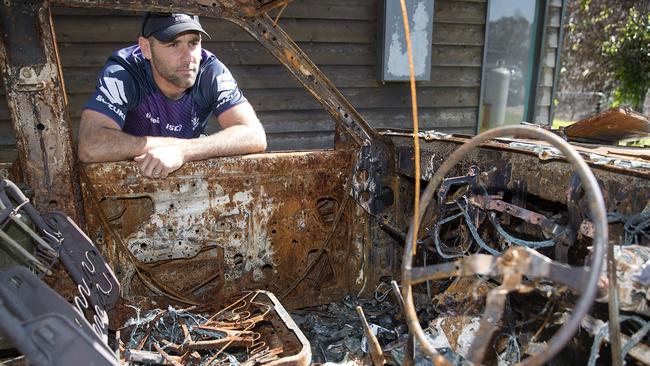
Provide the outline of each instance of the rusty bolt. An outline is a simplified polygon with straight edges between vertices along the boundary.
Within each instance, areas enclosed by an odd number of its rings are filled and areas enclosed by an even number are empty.
[[[27,67],[23,67],[21,70],[21,74],[23,78],[31,78],[33,75],[33,71],[31,68]]]

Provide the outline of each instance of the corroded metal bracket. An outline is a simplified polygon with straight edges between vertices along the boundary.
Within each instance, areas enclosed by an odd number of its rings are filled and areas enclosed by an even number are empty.
[[[71,131],[67,110],[62,76],[59,65],[48,3],[43,1],[27,2],[5,1],[0,3],[0,63],[6,90],[6,94],[12,117],[23,178],[28,185],[34,189],[34,204],[39,211],[61,210],[78,222],[80,209],[76,193],[78,184],[74,170],[74,157],[71,141]]]
[[[367,141],[360,149],[358,153],[352,177],[351,194],[357,203],[372,215],[379,215],[384,209],[384,208],[392,203],[392,192],[386,184],[385,186],[382,178],[388,176],[388,166],[389,158],[385,150],[381,149],[378,145]]]
[[[389,163],[392,159],[391,151],[381,137],[363,118],[327,78],[289,37],[284,31],[267,16],[260,16],[255,18],[226,17],[226,19],[240,26],[263,45],[273,54],[328,112],[338,125],[342,127],[360,147],[354,173],[354,180],[351,194],[357,203],[363,207],[370,214],[377,215],[383,211],[382,193],[385,188],[382,178],[388,176]]]

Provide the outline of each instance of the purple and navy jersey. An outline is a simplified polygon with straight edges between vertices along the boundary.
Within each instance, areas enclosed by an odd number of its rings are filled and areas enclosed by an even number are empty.
[[[178,100],[169,99],[159,90],[153,78],[150,62],[144,58],[139,47],[135,45],[118,51],[111,55],[99,76],[99,80],[94,94],[84,107],[101,113],[116,121],[124,132],[137,136],[159,136],[183,138],[196,138],[202,133],[212,114],[218,116],[228,109],[246,100],[229,71],[212,53],[202,49],[201,61],[195,84]]]

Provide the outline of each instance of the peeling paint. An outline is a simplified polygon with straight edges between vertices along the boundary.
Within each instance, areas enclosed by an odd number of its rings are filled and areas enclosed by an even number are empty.
[[[464,357],[468,357],[468,353],[473,341],[474,341],[475,335],[479,328],[480,324],[480,317],[475,317],[462,329],[461,333],[458,337],[457,342],[458,345],[455,352]]]

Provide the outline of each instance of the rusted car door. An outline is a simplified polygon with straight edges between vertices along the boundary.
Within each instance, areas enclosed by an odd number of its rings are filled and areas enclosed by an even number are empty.
[[[82,184],[89,233],[104,250],[104,254],[123,284],[123,295],[128,298],[147,296],[159,291],[185,302],[206,302],[249,289],[261,288],[279,294],[290,294],[285,301],[293,306],[311,305],[345,295],[361,285],[353,274],[361,272],[363,261],[363,239],[352,240],[353,227],[360,225],[353,221],[353,205],[345,205],[345,183],[352,160],[350,154],[338,151],[271,153],[242,157],[222,158],[188,164],[167,179],[159,180],[142,178],[135,163],[92,164],[86,167]],[[316,256],[331,231],[331,238],[317,264],[319,268],[294,291],[291,287],[305,272],[307,266]],[[336,215],[343,208],[342,217],[337,222]]]

